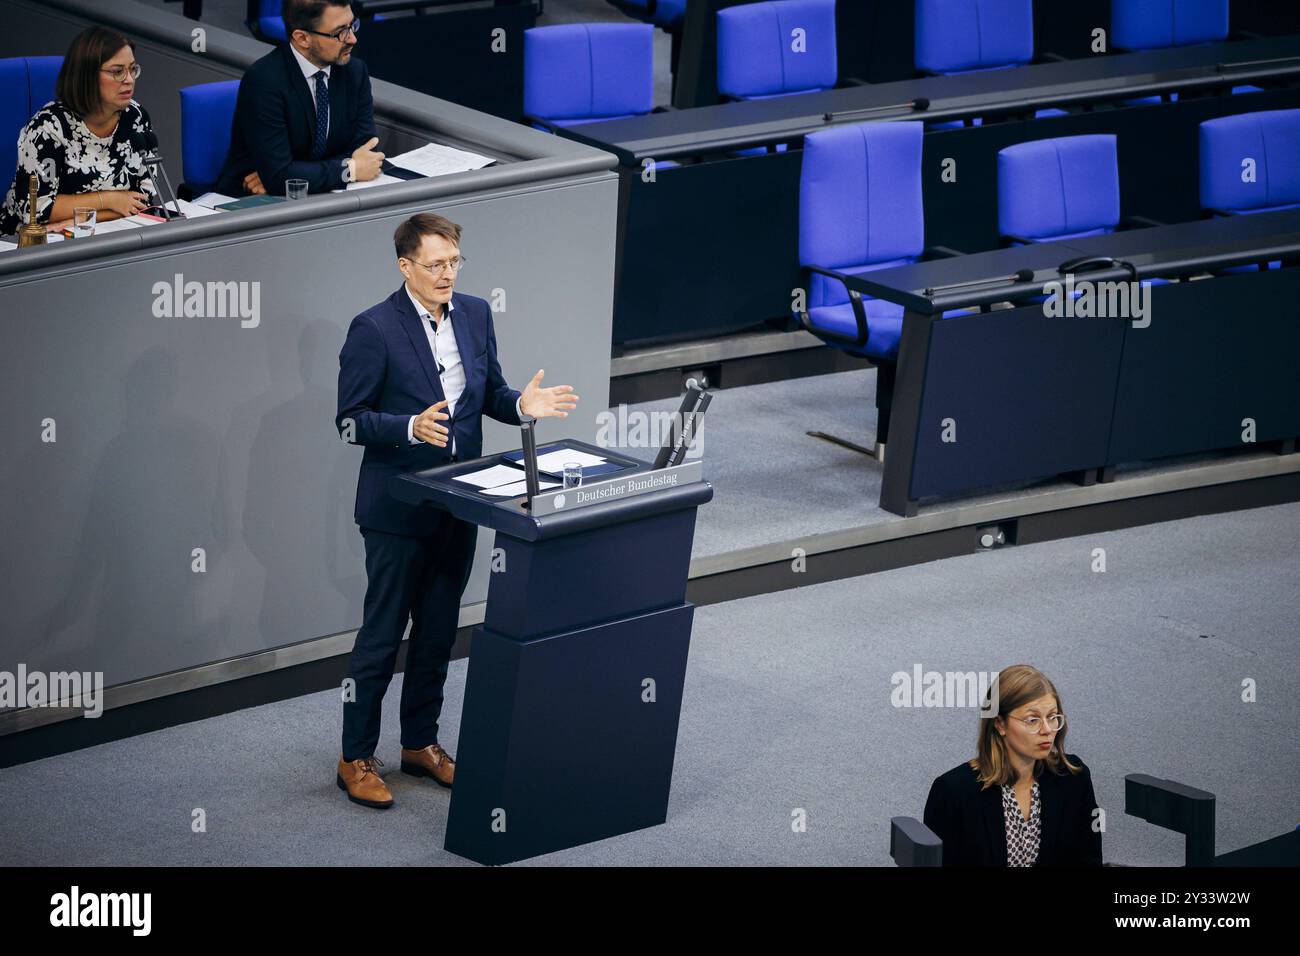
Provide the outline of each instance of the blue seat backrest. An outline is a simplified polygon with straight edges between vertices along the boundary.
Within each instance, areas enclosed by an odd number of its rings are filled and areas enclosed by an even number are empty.
[[[1201,123],[1199,129],[1200,167],[1200,200],[1202,208],[1241,211],[1300,203],[1300,109],[1255,112],[1217,118]]]
[[[1111,0],[1111,44],[1118,49],[1143,50],[1225,40],[1229,31],[1229,0]]]
[[[1095,134],[1032,141],[1009,146],[998,153],[997,174],[999,231],[1004,236],[1018,236],[1036,240],[1045,240],[1113,231],[1120,219],[1119,178],[1115,135]]]
[[[56,80],[63,58],[59,56],[0,59],[0,203],[12,184],[17,164],[17,140],[23,128],[35,113],[53,99]]]
[[[921,180],[923,123],[915,122],[849,124],[805,136],[800,183],[799,255],[801,264],[844,270],[878,262],[919,258],[924,248],[924,217]],[[810,307],[845,301],[842,285],[814,275]]]
[[[838,77],[835,20],[835,0],[773,0],[765,2],[728,7],[717,12],[717,78],[719,91],[726,96],[741,98],[806,92],[834,87]]]
[[[187,87],[180,90],[183,178],[186,184],[207,191],[218,179],[229,148],[234,114],[240,80],[226,80]]]
[[[1002,67],[1027,63],[1034,57],[1033,9],[1032,0],[915,0],[914,65],[918,71],[941,74]]]
[[[258,28],[265,38],[281,41],[286,40],[286,31],[281,12],[282,0],[260,0],[258,12]]]
[[[551,120],[600,118],[644,114],[653,109],[653,27],[648,24],[581,23],[538,27],[524,31],[524,114]]]

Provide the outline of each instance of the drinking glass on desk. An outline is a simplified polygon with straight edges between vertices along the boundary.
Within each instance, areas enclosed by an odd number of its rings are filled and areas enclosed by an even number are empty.
[[[81,238],[93,236],[95,232],[97,217],[97,209],[90,207],[74,207],[73,226],[73,232],[74,238]]]
[[[563,466],[563,487],[565,490],[580,487],[582,483],[582,465],[578,463],[565,463]]]
[[[308,181],[303,179],[286,179],[286,195],[287,199],[292,200],[305,199],[308,194]]]

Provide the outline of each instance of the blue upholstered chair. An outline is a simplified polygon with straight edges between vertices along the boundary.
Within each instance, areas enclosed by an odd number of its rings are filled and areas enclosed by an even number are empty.
[[[1031,63],[1034,58],[1033,0],[916,0],[914,62],[917,70],[924,73],[943,75],[1004,68]]]
[[[1031,141],[1004,148],[997,156],[998,219],[1000,236],[1013,245],[1082,237],[1112,232],[1120,225],[1119,176],[1115,135],[1094,134]]]
[[[1111,45],[1118,50],[1140,51],[1222,41],[1229,37],[1229,0],[1111,0]],[[1162,102],[1160,95],[1124,101],[1125,105],[1143,105]],[[1232,88],[1234,94],[1261,91],[1257,86],[1245,85]],[[1177,101],[1178,93],[1165,96],[1166,101]]]
[[[285,27],[282,16],[282,0],[260,0],[256,19],[248,24],[250,28],[259,38],[269,42],[282,42],[287,39]],[[385,16],[376,13],[373,20],[383,20]]]
[[[232,125],[240,80],[227,80],[187,87],[180,90],[183,182],[180,191],[188,196],[196,196],[211,190],[219,176],[229,149]]]
[[[838,78],[835,15],[835,0],[770,0],[725,8],[717,13],[717,85],[721,96],[733,100],[753,100],[811,93],[833,88]],[[737,156],[759,155],[769,151],[765,146],[735,151]],[[795,50],[794,30],[803,30],[801,49]],[[775,151],[786,152],[787,144],[775,144]]]
[[[53,99],[56,80],[63,58],[59,56],[0,59],[0,193],[6,192],[12,183],[17,166],[17,140],[22,129],[37,111]]]
[[[842,278],[911,263],[938,255],[956,255],[952,250],[925,248],[921,172],[923,124],[917,121],[843,125],[805,136],[799,192],[799,259],[806,277],[806,311],[796,313],[802,327],[825,341],[879,367],[876,402],[879,413],[876,450],[858,449],[878,455],[887,439],[895,366],[903,323],[903,307],[850,290]],[[852,443],[834,438],[838,443],[855,448]]]
[[[1024,142],[998,152],[997,173],[999,232],[1007,245],[1020,245],[1101,235],[1124,229],[1160,225],[1144,217],[1121,218],[1118,158],[1114,134],[1092,134]],[[1165,278],[1142,279],[1143,284],[1166,284]]]
[[[563,127],[646,114],[653,110],[653,27],[647,24],[581,23],[538,27],[527,30],[524,35],[524,113],[527,120],[540,128]]]
[[[281,14],[282,0],[260,0],[257,18],[253,25],[255,34],[268,41],[279,42],[286,40],[286,31]]]
[[[549,130],[635,116],[655,111],[653,104],[653,27],[647,24],[582,23],[532,28],[524,32],[524,120],[539,129]],[[668,160],[654,163],[656,170],[676,167],[678,163]]]
[[[1300,207],[1300,108],[1240,114],[1204,121],[1199,128],[1200,174],[1200,202],[1202,209],[1213,215],[1237,215],[1261,213]],[[1254,265],[1223,270],[1227,272],[1255,271]],[[1281,268],[1280,259],[1268,263],[1269,268]]]
[[[686,0],[610,0],[611,4],[631,16],[667,30],[679,28],[684,18],[686,7]]]
[[[737,100],[760,99],[819,91],[835,87],[838,76],[835,18],[835,0],[771,0],[764,2],[728,7],[717,12],[717,86],[723,96]],[[794,39],[796,30],[802,30],[802,44],[796,49]]]
[[[1111,45],[1119,49],[1136,51],[1226,40],[1229,33],[1229,0],[1111,0]]]
[[[918,72],[934,75],[950,75],[1012,68],[1030,63],[1035,60],[1032,0],[915,0],[914,64]],[[931,124],[930,129],[945,129],[963,126],[961,120]],[[1065,110],[1043,109],[1036,112],[1038,118],[1065,115]],[[981,125],[981,118],[972,118],[968,125]]]
[[[1240,215],[1300,207],[1300,108],[1247,113],[1217,118],[1200,123],[1199,130],[1200,170],[1200,202],[1203,209],[1221,215]],[[1247,176],[1247,159],[1254,162],[1248,166],[1253,176]]]

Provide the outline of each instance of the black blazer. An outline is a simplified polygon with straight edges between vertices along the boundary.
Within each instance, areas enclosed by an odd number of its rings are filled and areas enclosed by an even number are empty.
[[[240,82],[227,157],[215,190],[236,197],[244,195],[243,178],[255,169],[269,195],[284,196],[286,178],[306,179],[310,194],[343,187],[342,162],[375,134],[370,78],[365,64],[354,55],[345,66],[331,66],[329,80],[330,122],[324,157],[312,157],[316,129],[314,92],[286,43],[252,64]]]
[[[922,822],[943,840],[943,865],[948,866],[1007,866],[1006,835],[1000,787],[995,785],[981,791],[975,770],[966,762],[941,775],[932,783]],[[1056,775],[1045,767],[1038,778],[1041,807],[1040,847],[1036,866],[1100,866],[1102,862],[1101,833],[1093,831],[1093,809],[1097,806],[1089,770],[1077,756],[1069,755],[1070,762],[1083,768],[1079,774]]]
[[[436,530],[439,513],[433,508],[408,505],[389,494],[387,484],[394,474],[427,469],[449,463],[451,442],[444,448],[424,443],[410,444],[407,435],[408,419],[445,398],[433,354],[420,319],[403,285],[392,295],[354,318],[340,354],[336,424],[342,434],[351,419],[355,443],[365,446],[357,488],[355,519],[360,528],[416,537],[427,536]],[[454,293],[451,320],[466,377],[465,389],[457,403],[454,417],[444,422],[454,437],[458,461],[481,456],[483,414],[506,424],[520,424],[515,405],[521,393],[508,387],[499,365],[490,305],[481,298]]]

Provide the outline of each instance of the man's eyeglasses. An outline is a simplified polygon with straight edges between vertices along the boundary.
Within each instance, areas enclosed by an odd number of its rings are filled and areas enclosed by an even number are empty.
[[[413,259],[409,259],[409,261],[428,270],[434,279],[439,279],[448,269],[457,273],[462,269],[466,261],[465,256],[459,256],[445,261],[439,261],[428,264],[421,263]]]
[[[1052,714],[1045,718],[1034,716],[1024,718],[1008,715],[1024,724],[1028,731],[1035,734],[1039,732],[1044,723],[1052,732],[1059,732],[1065,724],[1065,715],[1059,714]]]
[[[120,83],[125,81],[128,75],[133,79],[137,79],[140,75],[142,71],[140,64],[136,63],[132,63],[129,67],[117,66],[100,70],[108,75],[115,81]]]
[[[349,35],[355,40],[361,24],[360,19],[354,19],[350,25],[341,28],[331,33],[326,33],[314,30],[304,30],[304,32],[326,37],[342,43],[344,37]]]

